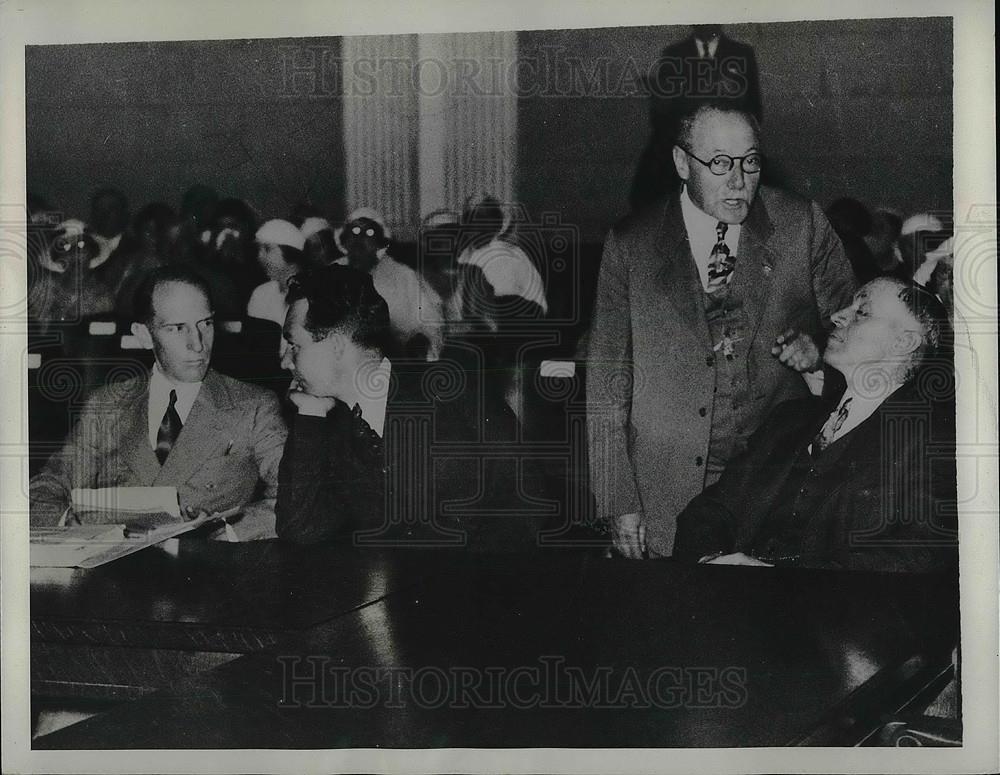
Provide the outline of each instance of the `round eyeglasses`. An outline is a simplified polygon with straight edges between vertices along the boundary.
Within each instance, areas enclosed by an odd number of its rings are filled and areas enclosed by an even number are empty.
[[[692,158],[708,168],[712,174],[719,176],[728,174],[732,169],[735,163],[739,160],[742,171],[746,174],[756,174],[761,172],[763,164],[763,156],[758,151],[738,158],[724,154],[719,154],[706,161],[696,156],[688,149],[683,146],[679,146]]]

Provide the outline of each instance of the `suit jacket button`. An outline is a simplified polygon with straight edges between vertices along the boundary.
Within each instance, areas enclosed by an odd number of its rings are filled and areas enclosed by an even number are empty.
[[[707,408],[703,407],[698,410],[701,417],[705,417],[707,413]]]
[[[696,466],[702,466],[704,461],[703,462],[703,457],[700,456],[696,457],[695,462]]]
[[[714,357],[710,355],[706,357],[706,365],[710,367],[714,365]]]

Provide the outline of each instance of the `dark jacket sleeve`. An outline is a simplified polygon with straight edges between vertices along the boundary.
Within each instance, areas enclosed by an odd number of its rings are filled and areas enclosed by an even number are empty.
[[[778,405],[749,439],[747,449],[728,463],[720,479],[691,500],[679,516],[673,556],[681,561],[694,562],[705,556],[720,553],[731,553],[750,540],[756,531],[760,517],[768,514],[776,499],[795,457],[789,453],[795,446],[794,439],[802,425],[826,406],[820,398],[790,400]]]
[[[328,476],[332,436],[328,418],[297,415],[294,420],[286,441],[278,475],[278,492],[276,506],[276,531],[279,538],[298,543],[312,543],[334,537],[344,531],[346,512],[342,507],[344,499],[337,482]]]

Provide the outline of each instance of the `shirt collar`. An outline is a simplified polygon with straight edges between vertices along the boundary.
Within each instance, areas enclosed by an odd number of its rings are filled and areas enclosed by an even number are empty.
[[[383,358],[379,364],[373,368],[370,373],[364,375],[364,382],[374,388],[367,396],[363,391],[358,400],[362,418],[377,435],[383,436],[387,402],[391,373],[391,363],[387,358]]]
[[[171,380],[163,373],[158,364],[154,360],[150,381],[150,392],[151,402],[160,397],[164,403],[169,402],[169,394],[171,390],[177,390],[177,402],[190,406],[199,393],[203,382],[189,383],[178,383]]]
[[[683,217],[689,233],[706,234],[713,234],[719,220],[699,209],[689,196],[688,187],[685,183],[682,189],[680,197]]]
[[[827,423],[834,423],[845,405],[849,407],[846,417],[838,429],[833,435],[833,440],[839,439],[871,417],[886,400],[901,387],[901,384],[890,383],[872,393],[858,393],[849,385],[837,405],[828,418]]]
[[[719,220],[701,210],[689,196],[687,184],[682,187],[680,195],[680,201],[683,220],[696,261],[707,263],[708,258],[711,247],[717,242],[716,231]],[[724,240],[732,252],[736,253],[743,224],[728,224]]]

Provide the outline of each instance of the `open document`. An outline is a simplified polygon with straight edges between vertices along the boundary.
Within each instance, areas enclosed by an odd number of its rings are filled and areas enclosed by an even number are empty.
[[[75,489],[72,493],[73,510],[85,524],[50,527],[32,527],[30,531],[30,564],[34,567],[67,567],[92,568],[200,527],[208,522],[226,518],[239,512],[239,508],[203,515],[188,521],[181,516],[175,487],[125,487],[97,489]]]

